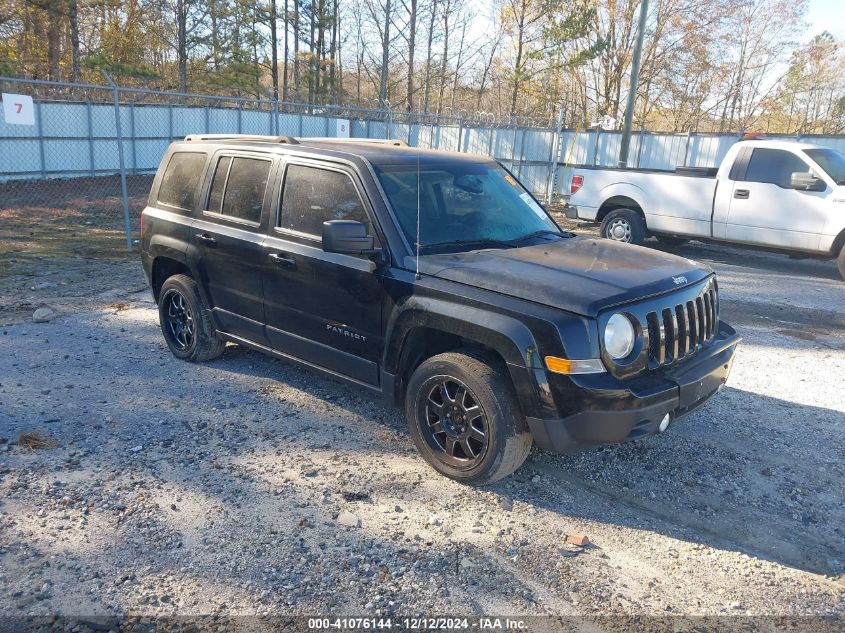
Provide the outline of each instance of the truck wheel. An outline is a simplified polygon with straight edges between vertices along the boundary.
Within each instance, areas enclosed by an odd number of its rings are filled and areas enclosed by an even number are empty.
[[[408,384],[406,402],[406,416],[412,439],[425,460],[439,472],[455,480],[472,485],[485,485],[505,477],[522,465],[530,450],[532,439],[505,368],[487,362],[482,356],[467,351],[444,353],[427,359],[415,370]]]
[[[604,238],[627,243],[636,244],[642,244],[645,239],[646,233],[646,227],[645,223],[639,214],[633,210],[625,208],[620,208],[612,211],[607,214],[603,220],[601,226],[601,234]]]
[[[221,355],[226,343],[217,337],[208,312],[203,304],[195,280],[185,275],[179,274],[169,277],[162,285],[159,302],[160,325],[165,339],[172,353],[178,358],[193,362],[208,361]]]
[[[838,255],[837,262],[840,274],[844,280],[845,278],[845,245],[840,250],[839,257]]]
[[[690,240],[673,236],[665,235],[655,235],[656,239],[661,243],[666,245],[675,246],[682,245]]]

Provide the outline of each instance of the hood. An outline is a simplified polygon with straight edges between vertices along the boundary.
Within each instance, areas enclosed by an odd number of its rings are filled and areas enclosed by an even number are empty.
[[[421,273],[566,310],[587,316],[595,316],[603,309],[671,291],[699,281],[709,275],[711,271],[688,259],[643,247],[619,243],[610,240],[573,237],[514,249],[481,250],[459,253],[422,256],[419,263]]]

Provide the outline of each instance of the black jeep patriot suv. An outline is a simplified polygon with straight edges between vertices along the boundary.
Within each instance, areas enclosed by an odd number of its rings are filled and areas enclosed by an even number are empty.
[[[579,237],[563,231],[511,173],[485,157],[411,148],[402,143],[280,137],[190,136],[168,148],[152,186],[148,207],[142,213],[142,262],[159,309],[163,335],[174,356],[195,362],[220,356],[227,342],[242,344],[353,383],[404,407],[412,438],[424,458],[441,473],[466,483],[485,484],[506,476],[523,464],[532,443],[553,451],[628,440],[658,432],[708,399],[726,381],[739,338],[719,317],[719,300],[715,276],[690,260],[631,245]]]

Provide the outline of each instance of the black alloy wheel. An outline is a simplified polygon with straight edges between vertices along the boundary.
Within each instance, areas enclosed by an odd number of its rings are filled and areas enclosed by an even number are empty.
[[[166,323],[166,332],[177,350],[184,352],[190,350],[194,342],[195,332],[195,322],[193,313],[188,302],[182,293],[175,289],[170,288],[162,299]]]
[[[471,468],[478,464],[485,456],[489,442],[487,418],[477,399],[466,385],[457,378],[449,376],[440,376],[430,379],[424,388],[427,394],[426,399],[421,403],[424,408],[420,417],[426,422],[422,427],[422,435],[431,449],[439,454],[440,459],[454,467],[461,468]]]
[[[214,359],[222,354],[226,344],[224,340],[217,336],[209,310],[205,308],[196,283],[191,277],[183,274],[177,274],[168,278],[162,285],[158,299],[159,319],[162,332],[169,348],[176,357],[191,362],[200,362]]]
[[[423,458],[438,472],[459,482],[474,485],[487,485],[509,475],[525,461],[532,444],[532,438],[514,390],[508,370],[500,358],[485,350],[463,348],[435,355],[423,361],[413,372],[408,381],[405,400],[406,417],[411,437]]]

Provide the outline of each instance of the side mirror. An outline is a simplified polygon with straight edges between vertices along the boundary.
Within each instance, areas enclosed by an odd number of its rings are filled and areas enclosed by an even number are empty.
[[[322,247],[325,252],[333,253],[367,255],[374,253],[374,237],[367,235],[367,227],[361,222],[349,220],[333,220],[322,223]]]
[[[796,172],[791,174],[790,184],[793,189],[805,191],[812,191],[816,192],[825,191],[827,187],[823,180],[819,179],[811,172]]]

